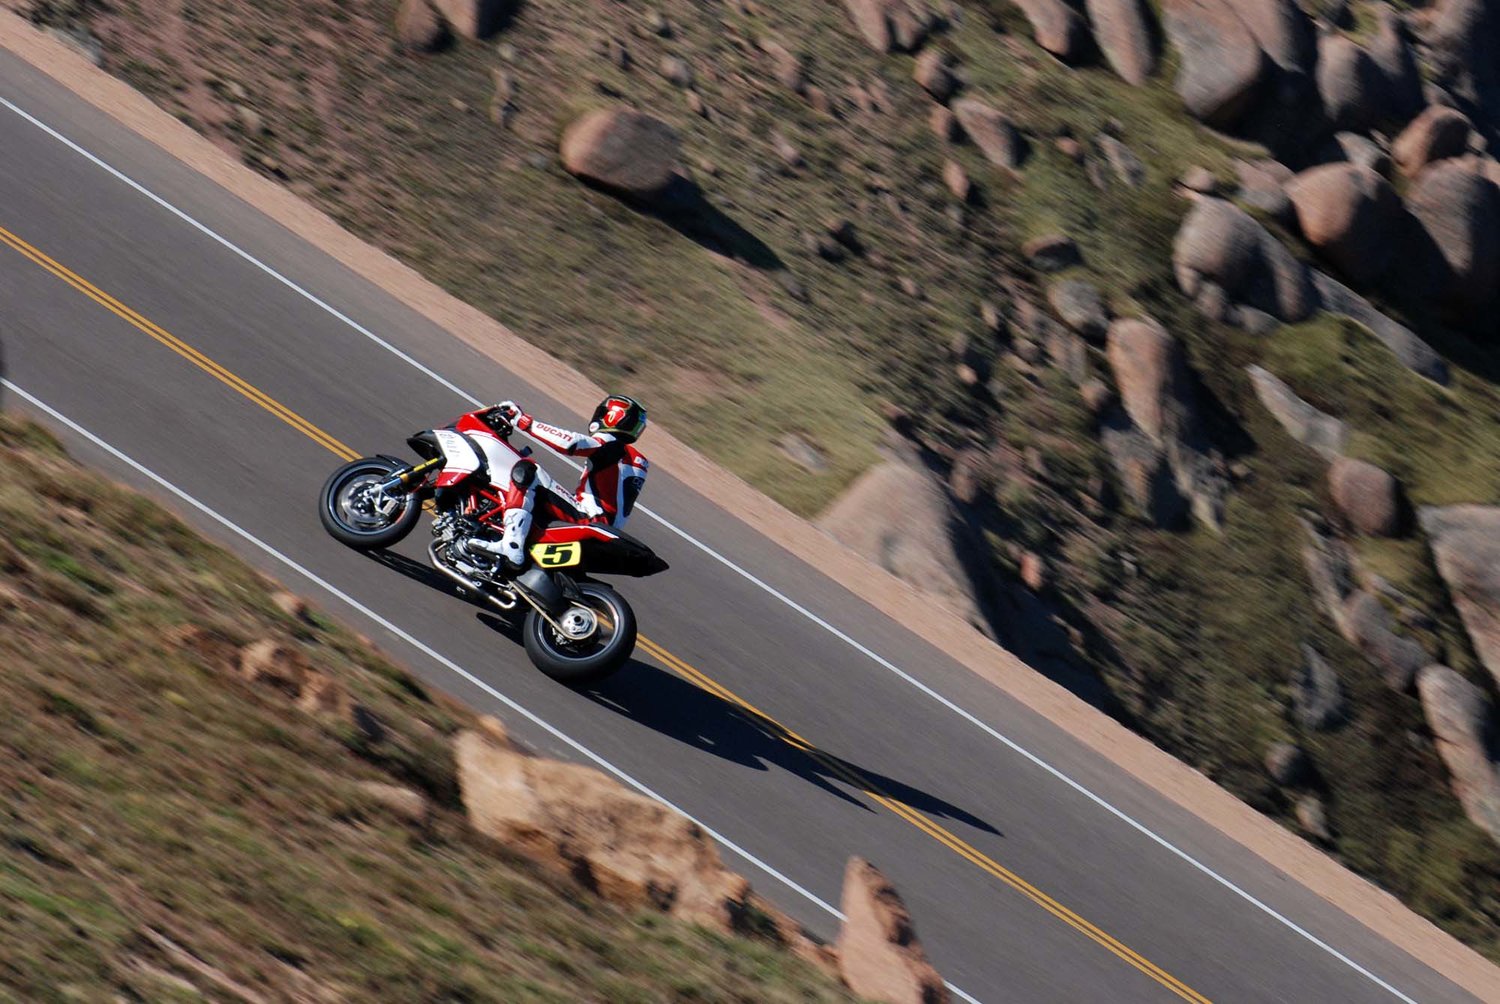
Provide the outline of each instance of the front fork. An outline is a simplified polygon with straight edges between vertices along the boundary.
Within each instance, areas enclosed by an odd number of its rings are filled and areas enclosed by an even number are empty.
[[[399,502],[398,495],[408,494],[414,486],[420,485],[430,471],[441,466],[443,462],[442,457],[436,457],[395,472],[386,481],[373,487],[374,506],[386,516]]]

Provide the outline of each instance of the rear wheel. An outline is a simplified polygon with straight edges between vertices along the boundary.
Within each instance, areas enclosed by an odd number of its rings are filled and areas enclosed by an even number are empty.
[[[402,470],[404,465],[384,458],[363,458],[344,465],[333,472],[325,483],[320,496],[319,515],[323,526],[332,537],[351,548],[369,550],[393,546],[410,533],[420,517],[421,507],[417,500],[409,495],[386,496],[377,489],[395,471]]]
[[[572,604],[553,619],[565,629],[560,631],[533,609],[528,611],[523,627],[524,646],[533,664],[550,678],[570,686],[582,686],[597,682],[616,671],[629,657],[635,646],[637,631],[634,613],[623,597],[610,587],[597,583],[579,583],[578,588],[583,600]]]

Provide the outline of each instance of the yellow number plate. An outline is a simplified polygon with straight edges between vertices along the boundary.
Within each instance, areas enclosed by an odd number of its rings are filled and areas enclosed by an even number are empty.
[[[581,562],[582,547],[580,542],[568,542],[566,543],[548,543],[535,545],[530,552],[532,557],[539,567],[552,569],[574,566]]]

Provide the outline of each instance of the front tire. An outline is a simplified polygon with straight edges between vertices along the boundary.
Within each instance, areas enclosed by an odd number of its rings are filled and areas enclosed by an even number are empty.
[[[583,595],[583,603],[595,616],[597,623],[593,634],[579,642],[566,639],[534,609],[528,611],[522,630],[525,650],[535,666],[550,678],[572,687],[579,687],[598,682],[618,670],[634,651],[637,634],[636,620],[632,609],[618,592],[600,583],[579,583],[578,588]]]
[[[420,517],[421,505],[410,495],[402,496],[394,512],[382,513],[369,504],[367,497],[369,489],[387,480],[393,472],[404,469],[399,462],[383,458],[362,458],[343,465],[330,475],[320,494],[319,513],[321,523],[330,536],[349,547],[359,550],[374,550],[393,546],[408,535]]]

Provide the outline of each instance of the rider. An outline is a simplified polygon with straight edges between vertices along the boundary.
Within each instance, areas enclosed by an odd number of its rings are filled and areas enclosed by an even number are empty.
[[[650,470],[648,460],[634,445],[647,426],[647,413],[640,403],[628,396],[612,394],[604,399],[595,409],[586,434],[574,432],[537,421],[512,401],[504,401],[495,407],[513,422],[516,428],[560,454],[586,458],[574,501],[580,510],[593,521],[604,523],[615,529],[623,529]]]

